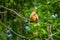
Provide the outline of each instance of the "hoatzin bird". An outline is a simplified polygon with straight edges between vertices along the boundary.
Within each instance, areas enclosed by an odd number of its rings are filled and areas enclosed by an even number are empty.
[[[34,9],[30,15],[30,22],[36,22],[37,24],[38,20],[38,15],[36,13],[36,9]]]

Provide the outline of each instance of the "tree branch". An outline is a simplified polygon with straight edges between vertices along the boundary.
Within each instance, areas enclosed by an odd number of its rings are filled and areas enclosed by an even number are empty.
[[[6,13],[6,11],[2,12],[0,12],[0,14]]]
[[[12,30],[12,28],[8,26],[1,22],[1,21],[0,19],[0,24],[1,24],[5,27],[11,30],[11,32],[12,32],[16,35],[23,38],[30,39],[26,37],[18,34]]]
[[[30,19],[28,19],[20,15],[15,11],[12,9],[6,8],[8,7],[0,6],[0,8],[3,8],[11,12],[15,12],[12,14],[16,14],[19,18],[22,18],[30,21]]]

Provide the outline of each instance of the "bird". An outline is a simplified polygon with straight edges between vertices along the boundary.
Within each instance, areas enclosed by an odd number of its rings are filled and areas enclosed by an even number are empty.
[[[38,21],[38,16],[36,12],[36,9],[34,9],[30,15],[30,22],[34,22],[37,23]]]

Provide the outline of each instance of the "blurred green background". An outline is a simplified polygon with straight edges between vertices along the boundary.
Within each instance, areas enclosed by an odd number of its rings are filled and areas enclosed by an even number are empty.
[[[0,0],[0,19],[5,25],[8,25],[6,26],[11,28],[11,29],[7,28],[5,27],[1,24],[0,25],[0,40],[60,40],[60,0]],[[39,18],[39,22],[36,24],[37,23],[32,23],[28,21],[30,15],[34,8],[35,6],[37,10],[36,9],[37,13],[37,14]],[[6,10],[6,8],[8,8],[12,10],[15,10],[19,16],[23,16],[21,18],[16,15],[15,12],[11,12],[10,10]],[[14,31],[13,33],[11,30],[12,29]],[[2,6],[6,7],[5,8],[1,7]],[[26,18],[28,19],[25,19]],[[15,34],[16,33],[18,34]],[[19,36],[20,35],[22,36]],[[23,36],[25,37],[22,37]]]

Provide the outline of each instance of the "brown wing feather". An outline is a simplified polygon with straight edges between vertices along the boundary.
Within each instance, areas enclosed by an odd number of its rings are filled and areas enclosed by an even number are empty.
[[[34,22],[38,22],[38,15],[36,14],[36,10],[33,10],[30,16],[30,20]]]

